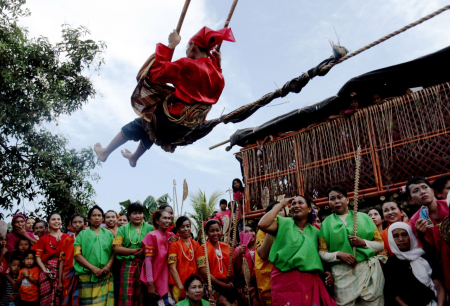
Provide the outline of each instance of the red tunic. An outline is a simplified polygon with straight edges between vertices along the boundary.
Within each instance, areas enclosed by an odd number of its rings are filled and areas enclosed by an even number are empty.
[[[426,239],[436,251],[437,258],[439,262],[442,266],[444,273],[444,280],[446,289],[449,293],[450,289],[450,248],[445,242],[440,234],[439,225],[445,217],[449,215],[449,210],[446,200],[437,200],[439,220],[438,222],[432,218],[430,218],[433,223],[434,227],[427,230],[425,237]],[[415,224],[420,217],[420,209],[413,216],[410,220],[411,226],[415,234],[416,232]]]
[[[155,57],[155,61],[149,73],[150,82],[163,84],[168,83],[173,84],[175,88],[174,96],[179,99],[187,103],[195,103],[200,102],[208,104],[216,104],[223,90],[225,84],[221,69],[209,58],[200,58],[196,60],[187,58],[182,58],[176,61],[171,62],[174,50],[160,43],[156,45]],[[184,104],[180,102],[172,105],[169,110],[171,114],[179,115],[184,108]]]
[[[70,236],[67,234],[63,233],[61,236],[59,241],[57,242],[54,236],[48,234],[41,237],[36,244],[36,257],[41,257],[41,261],[46,264],[49,259],[55,258],[59,259],[62,245],[65,239]]]
[[[74,249],[74,243],[75,239],[74,236],[70,236],[65,239],[61,245],[60,260],[64,260],[64,273],[68,273],[73,269]]]

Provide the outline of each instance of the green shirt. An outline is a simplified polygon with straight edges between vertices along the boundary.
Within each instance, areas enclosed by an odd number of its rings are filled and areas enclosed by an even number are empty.
[[[284,218],[277,215],[278,229],[274,242],[270,251],[269,259],[272,264],[276,266],[280,271],[285,272],[296,269],[302,272],[308,272],[319,271],[323,272],[323,267],[319,256],[318,249],[319,230],[310,224],[305,227],[301,233],[293,218]]]
[[[174,305],[177,306],[190,306],[190,303],[188,298],[187,298],[182,301]],[[210,305],[209,301],[207,301],[203,299],[201,299],[201,306],[208,306]]]
[[[150,232],[155,230],[153,226],[149,224],[144,222],[142,227],[141,234],[129,221],[129,223],[120,227],[116,235],[114,240],[113,245],[121,245],[126,248],[131,249],[136,249],[141,248],[141,243],[145,236]],[[136,257],[133,255],[124,256],[122,255],[116,255],[117,259],[122,260],[132,260]],[[129,233],[131,236],[131,242],[130,240]]]
[[[319,251],[336,252],[340,251],[353,254],[353,248],[350,243],[348,236],[353,234],[353,211],[349,211],[349,213],[345,220],[346,224],[334,213],[326,218],[321,225]],[[358,212],[358,224],[357,236],[363,239],[370,241],[374,240],[375,233],[378,233],[377,227],[368,215],[364,213]],[[358,262],[363,262],[376,255],[374,251],[369,248],[356,247],[356,258]]]
[[[112,243],[114,239],[112,232],[101,227],[98,235],[90,228],[87,229],[80,232],[76,238],[74,244],[74,257],[81,254],[87,261],[96,267],[102,269],[108,262],[112,254]],[[97,282],[98,280],[96,276],[88,269],[82,266],[74,258],[73,264],[76,275],[92,273],[91,282]]]

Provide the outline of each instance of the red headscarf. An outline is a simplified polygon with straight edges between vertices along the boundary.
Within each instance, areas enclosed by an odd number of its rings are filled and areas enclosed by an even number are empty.
[[[206,49],[209,51],[215,46],[220,44],[224,41],[236,42],[233,34],[231,28],[224,28],[220,30],[216,31],[204,26],[201,30],[190,39],[189,43],[193,43],[198,46]]]

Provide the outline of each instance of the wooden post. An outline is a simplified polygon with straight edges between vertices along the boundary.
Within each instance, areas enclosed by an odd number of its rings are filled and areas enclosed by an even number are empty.
[[[180,31],[185,18],[186,14],[187,11],[191,0],[186,0],[180,16],[179,19],[178,24],[176,30],[179,35],[180,33]]]
[[[230,22],[232,17],[237,4],[238,0],[234,0],[229,12],[227,19],[224,25],[224,28],[227,28]],[[220,51],[221,45],[221,44],[216,47],[216,51]],[[225,143],[222,143],[219,145],[223,144]]]
[[[205,254],[205,258],[207,271],[207,275],[208,289],[211,296],[212,296],[212,288],[210,270],[209,261],[207,249],[206,242],[206,236],[204,230],[202,230],[202,235],[204,242],[204,246],[203,244]],[[203,214],[201,214],[201,218],[203,221]]]

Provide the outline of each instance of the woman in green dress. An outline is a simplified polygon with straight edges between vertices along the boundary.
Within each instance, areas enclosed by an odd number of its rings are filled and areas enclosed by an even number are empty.
[[[202,298],[204,292],[203,289],[203,285],[200,277],[195,275],[191,275],[191,276],[187,278],[184,284],[184,288],[186,293],[187,298],[180,302],[174,305],[177,306],[215,306],[215,302],[213,300],[207,301]]]
[[[110,271],[114,258],[114,253],[112,249],[113,236],[110,231],[100,227],[105,217],[103,211],[99,206],[96,205],[89,210],[88,219],[90,223],[90,227],[86,230],[81,231],[76,238],[74,244],[74,267],[76,275],[78,275],[78,305],[109,306],[114,306],[114,292],[113,277]]]
[[[133,203],[128,206],[127,212],[129,223],[120,227],[114,239],[113,244],[117,259],[122,261],[122,265],[120,275],[121,280],[118,306],[126,306],[141,305],[143,298],[147,291],[146,287],[142,285],[140,279],[141,269],[145,251],[141,247],[141,242],[148,233],[155,230],[153,226],[145,222],[143,212],[143,206],[138,203]]]
[[[353,234],[353,211],[349,211],[348,206],[349,202],[347,193],[341,186],[332,186],[327,192],[330,206],[334,212],[324,220],[321,226],[319,242],[319,253],[322,260],[330,263],[334,280],[334,297],[338,305],[369,305],[373,306],[384,305],[383,289],[385,281],[379,261],[376,253],[384,250],[384,244],[380,234],[375,224],[367,214],[358,212],[357,216],[357,234]],[[353,255],[353,247],[356,247],[356,256]]]

